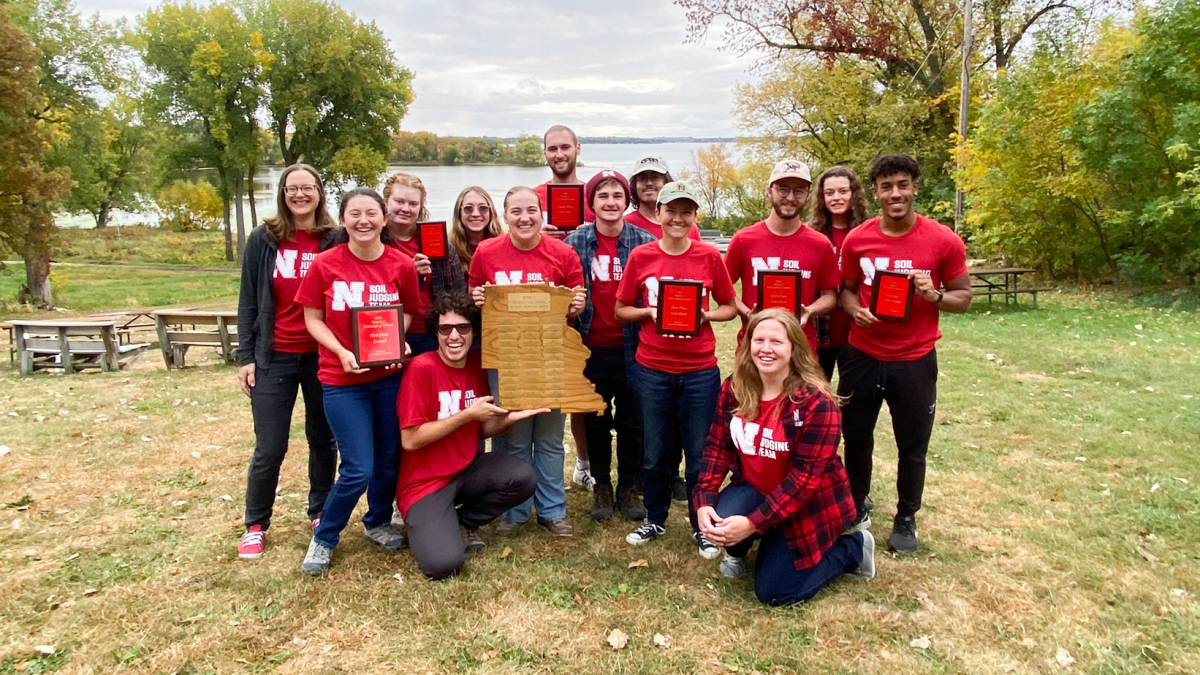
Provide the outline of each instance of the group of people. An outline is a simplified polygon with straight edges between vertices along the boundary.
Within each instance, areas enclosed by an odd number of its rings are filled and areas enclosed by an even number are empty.
[[[573,536],[567,515],[564,435],[569,427],[578,453],[572,480],[592,490],[591,519],[636,521],[625,541],[639,547],[664,536],[672,500],[686,501],[695,550],[728,577],[744,574],[746,555],[756,541],[755,592],[764,603],[785,604],[806,600],[839,575],[874,576],[874,543],[869,520],[874,428],[882,402],[889,404],[899,453],[896,514],[887,547],[903,553],[918,548],[916,524],[935,409],[939,312],[966,312],[971,300],[963,243],[952,230],[912,210],[921,175],[916,161],[902,154],[875,160],[867,180],[882,213],[869,220],[866,190],[852,169],[835,165],[812,181],[808,165],[788,158],[776,164],[768,182],[768,217],[736,233],[724,256],[698,234],[699,195],[656,158],[643,159],[629,174],[602,170],[585,183],[585,224],[563,233],[545,222],[547,184],[575,184],[580,143],[571,129],[556,125],[544,134],[545,159],[553,175],[545,185],[509,189],[499,213],[483,188],[466,187],[455,202],[446,256],[431,260],[417,247],[416,224],[429,218],[422,181],[404,172],[387,178],[382,194],[363,187],[345,193],[333,220],[318,172],[305,164],[288,167],[280,179],[277,213],[252,232],[244,255],[239,310],[239,382],[251,403],[257,442],[247,478],[245,525],[238,556],[251,559],[262,556],[297,392],[304,394],[309,458],[308,514],[313,534],[301,571],[322,575],[362,493],[368,495],[363,536],[386,551],[410,546],[423,575],[437,580],[460,573],[467,555],[486,546],[479,529],[494,521],[493,536],[504,537],[533,518],[552,536]],[[584,373],[607,404],[604,413],[566,415],[556,409],[509,411],[497,404],[479,356],[479,312],[487,284],[548,283],[576,290],[566,317],[590,351]],[[402,366],[361,368],[351,347],[351,309],[402,303],[407,345]],[[700,281],[703,291],[698,335],[663,334],[656,325],[660,280]],[[877,270],[907,274],[915,291],[907,322],[880,321],[869,309]],[[772,270],[798,272],[802,305],[797,311],[758,307],[760,273]],[[740,320],[733,373],[721,381],[712,322]]]

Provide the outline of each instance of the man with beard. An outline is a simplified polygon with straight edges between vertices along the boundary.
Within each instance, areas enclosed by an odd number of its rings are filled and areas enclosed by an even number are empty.
[[[544,133],[544,158],[552,173],[550,180],[534,188],[544,212],[548,210],[547,186],[551,184],[562,184],[583,185],[583,181],[579,179],[576,173],[577,160],[581,149],[575,133],[568,127],[556,124]],[[584,222],[594,222],[595,216],[590,204],[584,203]],[[543,230],[554,230],[550,225],[544,225]]]
[[[760,272],[769,270],[797,272],[801,275],[800,288],[802,307],[798,317],[814,355],[817,345],[815,330],[809,318],[831,312],[837,305],[836,291],[839,281],[837,261],[830,240],[801,222],[800,217],[811,186],[810,172],[807,165],[795,159],[785,159],[775,165],[769,180],[767,196],[772,209],[767,219],[737,232],[730,243],[725,258],[726,267],[732,279],[741,281],[742,294],[736,305],[744,326],[738,337],[740,343],[745,326],[756,310]]]
[[[674,181],[665,162],[655,157],[642,158],[634,167],[630,179],[630,201],[634,210],[625,216],[625,220],[649,232],[657,239],[663,239],[662,226],[658,223],[656,211],[658,194],[664,185]],[[701,240],[698,228],[693,228],[689,233],[689,238],[697,241]]]

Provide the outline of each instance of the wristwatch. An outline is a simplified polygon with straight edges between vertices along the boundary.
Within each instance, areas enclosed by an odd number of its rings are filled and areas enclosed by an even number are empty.
[[[937,299],[933,304],[937,305],[941,303],[944,298],[944,293],[942,290],[938,289],[937,291],[938,295]]]

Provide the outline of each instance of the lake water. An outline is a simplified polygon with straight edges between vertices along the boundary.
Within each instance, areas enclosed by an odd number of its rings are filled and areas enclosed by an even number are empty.
[[[521,185],[532,187],[549,180],[551,174],[548,168],[489,165],[454,166],[396,166],[389,166],[388,173],[405,172],[418,176],[424,183],[428,192],[427,205],[433,219],[449,221],[457,195],[465,187],[474,185],[486,188],[498,206],[510,187]],[[678,178],[682,170],[692,164],[691,152],[707,144],[693,143],[659,143],[655,144],[587,144],[582,146],[577,173],[584,181],[602,170],[615,169],[626,175],[637,161],[646,157],[655,157],[667,163],[674,176]],[[275,186],[284,167],[268,167],[261,170],[255,181],[254,198],[260,219],[275,213]],[[135,213],[115,211],[112,225],[157,224],[158,218],[154,212]],[[94,220],[89,216],[64,216],[55,218],[60,227],[94,227]],[[251,225],[248,204],[245,208],[248,230]],[[336,206],[331,205],[331,210],[336,213]]]

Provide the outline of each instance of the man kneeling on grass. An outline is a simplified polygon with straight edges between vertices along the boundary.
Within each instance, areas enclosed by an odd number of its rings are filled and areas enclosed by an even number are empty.
[[[537,480],[532,466],[513,456],[501,453],[482,453],[482,439],[493,436],[518,421],[549,410],[506,411],[492,404],[487,382],[478,351],[471,350],[478,310],[466,296],[451,294],[435,299],[428,312],[426,325],[437,335],[437,350],[416,357],[406,365],[406,377],[397,401],[404,455],[397,486],[397,502],[407,524],[409,543],[422,573],[436,581],[460,572],[467,553],[480,551],[486,546],[477,529],[533,496]]]

